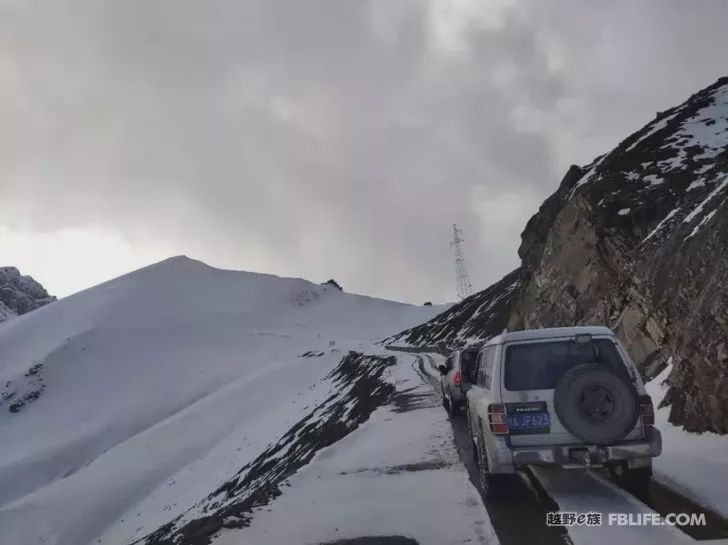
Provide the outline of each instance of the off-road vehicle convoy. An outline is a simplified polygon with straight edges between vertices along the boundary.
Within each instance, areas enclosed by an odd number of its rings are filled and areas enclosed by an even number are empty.
[[[654,425],[653,405],[635,365],[612,331],[605,327],[570,327],[507,332],[490,339],[480,350],[477,357],[477,375],[467,393],[467,420],[478,462],[482,490],[489,495],[496,492],[516,471],[529,465],[557,465],[567,468],[606,467],[626,485],[638,491],[646,488],[651,475],[651,458],[661,454],[661,435]]]

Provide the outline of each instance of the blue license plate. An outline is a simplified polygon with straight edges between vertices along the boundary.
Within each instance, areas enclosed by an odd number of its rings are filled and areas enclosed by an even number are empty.
[[[528,432],[549,431],[551,423],[549,413],[545,412],[531,412],[533,413],[511,414],[506,415],[506,422],[510,432]]]

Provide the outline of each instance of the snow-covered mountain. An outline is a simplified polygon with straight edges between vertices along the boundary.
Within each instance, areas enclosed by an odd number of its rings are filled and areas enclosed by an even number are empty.
[[[671,387],[663,402],[670,405],[670,421],[693,431],[728,432],[728,245],[728,78],[722,78],[678,106],[659,113],[653,121],[621,142],[616,148],[585,167],[571,166],[556,192],[547,199],[525,227],[519,252],[523,265],[494,286],[461,302],[430,322],[404,332],[388,341],[423,346],[445,344],[451,346],[482,341],[505,327],[512,329],[579,324],[607,324],[615,328],[648,377],[656,376],[672,357]]]
[[[55,301],[55,297],[49,295],[42,285],[29,276],[21,275],[18,269],[14,267],[0,267],[0,322],[4,321],[15,316],[29,312],[51,302]]]
[[[191,543],[224,527],[246,525],[249,511],[279,494],[278,485],[326,446],[351,432],[394,395],[393,358],[370,341],[427,320],[443,309],[408,305],[345,293],[332,286],[259,274],[219,270],[180,256],[140,270],[0,324],[0,542],[4,545],[44,544],[65,545],[147,543]]]

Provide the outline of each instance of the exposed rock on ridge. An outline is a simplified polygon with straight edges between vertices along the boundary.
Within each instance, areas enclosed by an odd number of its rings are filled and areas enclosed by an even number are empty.
[[[22,276],[16,267],[0,267],[0,322],[18,315],[24,314],[51,302],[56,298],[49,295],[42,285],[29,276]]]

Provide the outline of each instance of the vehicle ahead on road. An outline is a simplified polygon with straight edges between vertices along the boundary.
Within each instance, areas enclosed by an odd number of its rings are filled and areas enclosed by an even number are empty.
[[[467,348],[454,351],[447,359],[444,365],[439,365],[441,394],[444,406],[450,415],[455,416],[461,414],[465,408],[466,396],[467,391],[475,380],[476,360],[478,353],[478,348]]]
[[[505,332],[489,340],[478,354],[477,376],[467,395],[468,427],[476,453],[483,493],[491,494],[506,484],[516,471],[530,465],[557,465],[567,468],[606,467],[622,484],[636,492],[645,492],[652,473],[651,459],[661,453],[661,435],[654,425],[653,405],[635,365],[612,331],[605,327],[571,327]]]

